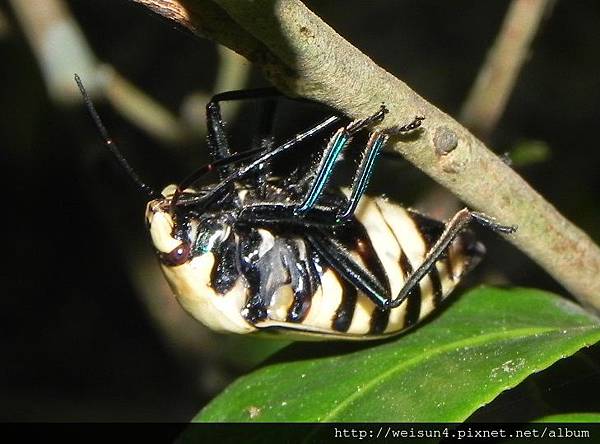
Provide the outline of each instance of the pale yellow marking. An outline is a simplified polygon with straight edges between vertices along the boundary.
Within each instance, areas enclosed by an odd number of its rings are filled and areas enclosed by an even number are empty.
[[[358,220],[366,229],[370,239],[388,277],[390,283],[392,294],[398,294],[404,283],[404,278],[401,271],[399,263],[401,254],[401,249],[394,235],[388,226],[373,198],[365,197],[362,198],[355,215]]]
[[[398,205],[391,203],[383,198],[378,198],[377,202],[388,224],[394,231],[414,271],[423,263],[427,248],[420,232],[412,219],[406,210]],[[422,298],[420,319],[427,315],[433,308],[432,297],[432,283],[427,275],[420,281],[420,286]],[[385,333],[387,333],[401,329],[405,323],[406,309],[406,301],[390,313],[390,318]],[[398,293],[394,293],[394,298],[397,294]]]
[[[452,244],[449,251],[449,256],[452,268],[454,280],[457,281],[461,278],[465,270],[465,263],[466,259],[464,256],[462,251],[458,248],[457,244]]]
[[[442,292],[443,294],[442,299],[443,299],[452,292],[456,284],[451,278],[449,274],[447,266],[444,260],[436,263],[436,267],[438,271],[438,275],[440,276],[440,280],[442,288]]]
[[[372,245],[386,272],[393,296],[399,293],[404,284],[404,277],[399,264],[401,253],[401,249],[393,233],[388,226],[374,198],[363,196],[355,212],[355,216],[361,224],[365,227]],[[348,333],[357,334],[363,334],[368,333],[373,313],[376,306],[365,294],[359,293],[356,307]],[[398,319],[397,324],[401,326],[403,318],[404,304],[390,312],[390,321],[394,317]],[[392,325],[388,330],[398,330],[397,326]],[[347,189],[343,191],[348,195]]]
[[[354,312],[350,326],[347,333],[356,334],[366,334],[369,332],[372,315],[375,305],[367,296],[359,292]]]
[[[165,198],[169,198],[174,194],[177,189],[177,186],[174,184],[169,184],[163,189],[161,193]]]
[[[169,253],[181,244],[181,241],[173,238],[171,234],[173,226],[173,221],[168,213],[160,212],[156,212],[149,218],[150,224],[150,231],[152,242],[157,250],[164,253]]]
[[[215,293],[211,286],[210,276],[215,260],[213,253],[207,253],[196,257],[184,264],[177,266],[160,265],[164,274],[177,299],[184,309],[196,319],[213,330],[238,333],[249,333],[257,330],[241,316],[241,311],[245,303],[247,290],[241,277],[232,289],[224,295],[219,295]],[[181,242],[171,236],[173,222],[169,214],[158,209],[157,201],[153,201],[148,206],[147,213],[152,241],[156,249],[161,252],[168,253],[178,246]]]
[[[389,228],[373,198],[363,197],[355,213],[356,218],[365,228],[387,275],[393,295],[398,294],[404,284],[404,277],[400,268],[400,256],[402,252],[394,235]],[[360,293],[349,332],[354,333],[365,333],[369,331],[375,305],[366,295]],[[400,307],[390,312],[390,320],[393,314],[398,313]]]
[[[403,302],[401,305],[391,311],[388,321],[388,325],[384,331],[384,333],[389,333],[398,331],[404,328],[404,320],[406,316],[406,310],[407,304]]]
[[[261,257],[271,249],[273,248],[275,241],[273,234],[269,230],[259,228],[257,231],[261,238],[261,243],[260,241],[258,256]]]
[[[419,316],[418,321],[419,322],[422,320],[435,309],[433,302],[433,288],[431,280],[426,276],[421,282],[421,296],[422,296]]]
[[[239,333],[239,334],[250,333],[257,329],[249,323],[240,315],[245,304],[247,291],[242,279],[238,279],[234,287],[227,293],[223,295],[216,294],[210,285],[210,275],[214,262],[214,255],[209,252],[193,259],[192,261],[182,265],[173,267],[162,265],[163,271],[181,306],[196,319],[208,327],[216,331]]]
[[[277,290],[273,295],[268,308],[268,316],[271,320],[286,322],[288,312],[293,302],[294,297],[293,288],[289,285],[284,285]]]
[[[176,191],[177,189],[177,185],[173,184],[169,184],[163,189],[161,193],[164,198],[170,199]],[[183,193],[188,193],[192,194],[197,193],[197,190],[196,190],[192,188],[186,188]]]
[[[310,309],[307,316],[302,324],[313,328],[331,330],[332,321],[337,310],[341,302],[342,296],[342,288],[335,273],[331,269],[327,269],[321,278],[321,284],[313,296]]]

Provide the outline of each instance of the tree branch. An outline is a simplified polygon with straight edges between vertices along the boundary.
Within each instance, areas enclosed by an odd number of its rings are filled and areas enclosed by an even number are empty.
[[[391,133],[418,115],[424,115],[423,130],[410,139],[393,137],[389,146],[474,208],[494,217],[502,224],[519,226],[519,230],[507,239],[538,263],[585,305],[600,310],[600,250],[587,235],[571,223],[459,123],[419,96],[404,83],[385,71],[340,36],[298,0],[256,0],[252,2],[228,0],[132,0],[143,4],[199,34],[223,43],[261,67],[265,75],[280,89],[291,96],[302,96],[328,104],[354,118],[369,115],[384,101],[390,112],[381,125]]]
[[[530,52],[530,46],[543,18],[547,18],[555,0],[512,0],[509,6],[501,27],[496,36],[495,41],[479,71],[468,95],[461,108],[459,121],[466,127],[484,140],[488,139],[493,132],[504,111],[522,68]],[[446,189],[439,186],[431,189],[418,203],[418,208],[428,214],[441,219],[449,217],[460,209],[461,202]],[[529,145],[543,151],[543,144]],[[514,151],[511,156],[512,165],[515,163]]]

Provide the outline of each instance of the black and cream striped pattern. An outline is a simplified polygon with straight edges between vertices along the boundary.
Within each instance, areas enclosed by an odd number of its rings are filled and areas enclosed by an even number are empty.
[[[414,325],[435,309],[454,288],[466,270],[479,259],[477,245],[468,231],[459,235],[451,245],[447,253],[410,293],[408,298],[398,307],[391,310],[381,310],[365,295],[329,267],[300,233],[274,233],[266,228],[247,228],[235,231],[225,247],[195,257],[185,264],[173,267],[163,264],[163,270],[179,301],[194,317],[215,330],[239,333],[266,331],[319,338],[372,339],[397,333]],[[383,198],[363,197],[355,215],[355,220],[344,229],[331,232],[352,254],[353,259],[378,279],[394,296],[398,294],[409,276],[423,261],[427,252],[443,231],[444,224],[403,208]],[[154,245],[159,252],[169,252],[179,241],[170,238],[172,223],[168,214],[151,202],[147,214]]]

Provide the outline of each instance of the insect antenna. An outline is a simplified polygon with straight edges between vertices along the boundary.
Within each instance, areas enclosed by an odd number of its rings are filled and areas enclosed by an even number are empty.
[[[87,109],[95,125],[103,139],[105,145],[139,190],[153,199],[160,197],[160,194],[156,192],[153,188],[143,182],[125,158],[116,144],[109,135],[98,113],[79,76],[75,73],[74,78],[80,91]]]

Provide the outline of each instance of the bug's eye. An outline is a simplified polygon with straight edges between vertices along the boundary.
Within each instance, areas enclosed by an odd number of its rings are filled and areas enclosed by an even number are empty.
[[[160,259],[163,264],[170,266],[174,266],[181,265],[188,261],[191,251],[190,246],[187,242],[183,242],[180,244],[169,253],[160,253]]]

